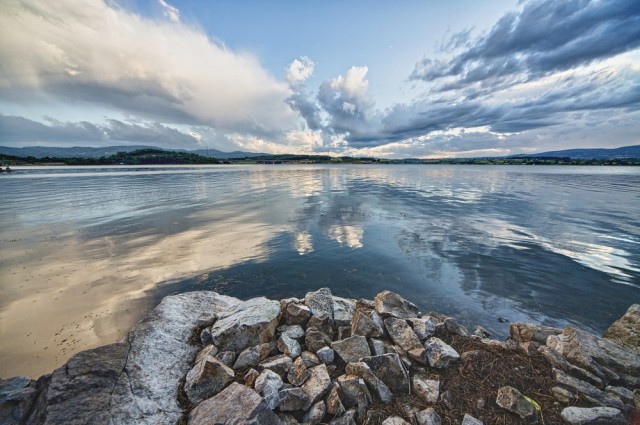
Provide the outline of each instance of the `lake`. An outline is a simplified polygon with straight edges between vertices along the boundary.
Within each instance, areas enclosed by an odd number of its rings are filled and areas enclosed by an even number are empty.
[[[36,377],[61,365],[75,352],[117,341],[165,295],[204,288],[245,299],[261,295],[277,299],[304,294],[320,287],[330,287],[335,296],[372,298],[386,288],[414,301],[423,311],[436,311],[458,317],[467,327],[484,326],[496,339],[508,335],[508,321],[532,321],[559,327],[569,323],[600,334],[640,296],[640,167],[382,165],[221,165],[217,166],[17,167],[16,173],[1,175],[0,232],[0,377],[22,374]]]

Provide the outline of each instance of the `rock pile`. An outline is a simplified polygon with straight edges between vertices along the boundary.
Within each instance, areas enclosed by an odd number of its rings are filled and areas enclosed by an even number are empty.
[[[570,326],[560,329],[521,323],[510,324],[510,339],[504,342],[487,339],[487,331],[479,327],[473,335],[453,318],[420,313],[415,305],[390,291],[382,291],[373,301],[339,298],[325,288],[306,294],[304,299],[291,298],[275,301],[260,297],[245,301],[205,291],[168,297],[132,330],[126,341],[77,354],[63,367],[36,381],[18,377],[0,382],[0,424],[73,424],[96,423],[131,424],[182,424],[198,425],[235,423],[258,424],[380,424],[388,425],[461,423],[465,425],[488,423],[515,424],[627,424],[640,407],[640,306],[635,305],[600,338]]]

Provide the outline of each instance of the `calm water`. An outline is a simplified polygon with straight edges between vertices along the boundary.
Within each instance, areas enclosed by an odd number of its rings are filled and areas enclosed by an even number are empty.
[[[508,325],[497,320],[535,321],[557,326],[569,323],[600,333],[633,302],[640,302],[640,168],[574,167],[408,166],[278,166],[249,166],[70,168],[23,168],[10,175],[0,175],[0,235],[0,377],[22,374],[34,376],[51,371],[76,351],[119,340],[134,323],[165,294],[208,288],[242,298],[264,295],[275,298],[304,295],[306,291],[327,285],[340,296],[370,298],[387,288],[415,301],[424,311],[433,310],[456,316],[471,327],[481,323],[496,337],[505,337]]]

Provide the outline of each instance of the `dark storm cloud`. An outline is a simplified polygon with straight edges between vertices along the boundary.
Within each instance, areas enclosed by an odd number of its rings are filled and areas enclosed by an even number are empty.
[[[182,148],[196,147],[198,143],[197,139],[191,135],[155,122],[149,123],[124,122],[113,119],[108,120],[103,126],[86,122],[79,122],[71,123],[48,119],[43,123],[21,117],[0,115],[0,141],[11,143],[19,142],[26,145],[37,143],[55,143],[61,145],[73,145],[79,143],[85,143],[90,145],[103,144],[108,144],[112,142],[129,142],[139,144],[149,144],[170,147],[180,146]]]
[[[448,61],[425,59],[417,63],[410,78],[431,81],[445,77],[454,77],[466,83],[483,82],[517,76],[521,74],[534,79],[555,72],[570,69],[632,50],[640,46],[640,3],[636,0],[612,0],[600,1],[578,0],[542,0],[525,3],[523,11],[505,14],[487,34],[465,50]],[[459,40],[451,38],[453,45],[462,45]]]

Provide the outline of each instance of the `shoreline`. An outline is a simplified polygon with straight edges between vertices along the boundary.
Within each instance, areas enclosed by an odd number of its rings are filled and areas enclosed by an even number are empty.
[[[208,291],[191,292],[167,297],[129,332],[127,340],[76,354],[64,366],[36,380],[15,377],[1,383],[2,419],[9,423],[49,424],[62,423],[208,423],[212,415],[222,415],[222,423],[240,419],[228,415],[246,415],[240,421],[256,420],[261,423],[381,423],[390,424],[417,423],[438,416],[454,423],[474,423],[463,415],[490,421],[499,414],[515,423],[533,420],[551,424],[550,418],[561,418],[569,424],[573,414],[608,414],[610,423],[626,423],[640,406],[640,305],[633,305],[601,338],[567,325],[564,330],[532,324],[511,323],[509,341],[488,340],[480,327],[472,334],[452,318],[433,313],[420,313],[415,305],[392,292],[384,291],[372,301],[334,297],[327,288],[308,293],[303,300],[292,298],[275,301],[261,297],[244,301]],[[221,409],[215,404],[230,396],[248,404],[240,411]],[[488,370],[487,365],[507,360],[507,365],[522,362],[520,371]],[[484,382],[506,384],[497,389],[478,380],[460,378],[485,374]],[[361,394],[370,394],[362,400],[350,398],[350,388]],[[461,388],[478,399],[471,400],[459,392]],[[525,383],[548,387],[532,391]],[[513,403],[500,401],[508,392]]]

